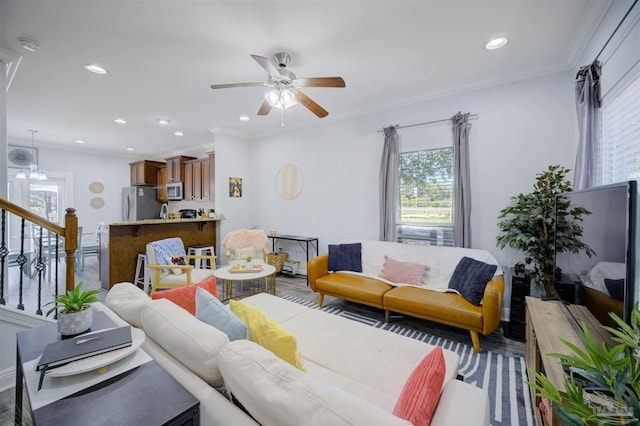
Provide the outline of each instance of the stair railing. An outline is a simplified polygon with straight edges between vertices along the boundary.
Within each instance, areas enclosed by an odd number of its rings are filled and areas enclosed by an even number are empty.
[[[59,238],[64,238],[64,250],[66,254],[66,267],[65,288],[67,292],[75,288],[75,253],[78,242],[77,234],[78,226],[78,221],[75,208],[67,208],[64,220],[64,227],[49,221],[27,210],[0,197],[0,214],[1,230],[0,253],[0,304],[6,305],[5,290],[9,288],[5,283],[5,272],[10,262],[15,262],[20,267],[19,280],[19,298],[17,309],[24,310],[23,299],[23,281],[26,265],[29,260],[25,252],[25,240],[31,238],[31,235],[25,236],[25,230],[28,222],[39,226],[38,248],[35,269],[38,275],[38,297],[36,315],[42,315],[41,299],[42,289],[42,279],[46,272],[45,260],[42,245],[44,229],[55,235],[55,265],[56,269],[55,286],[55,296],[58,296],[58,278],[57,273]],[[10,252],[7,245],[7,213],[20,217],[20,250],[15,259],[8,259]]]

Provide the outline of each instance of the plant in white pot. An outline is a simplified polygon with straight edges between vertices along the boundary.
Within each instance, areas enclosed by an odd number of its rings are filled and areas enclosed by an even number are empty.
[[[57,318],[58,322],[58,331],[64,336],[71,336],[79,334],[86,331],[91,327],[92,321],[92,310],[89,303],[96,302],[100,300],[96,295],[100,292],[97,290],[90,290],[82,291],[82,283],[78,283],[74,290],[70,290],[65,294],[56,296],[55,299],[46,305],[54,305],[46,314],[48,316],[60,308]]]

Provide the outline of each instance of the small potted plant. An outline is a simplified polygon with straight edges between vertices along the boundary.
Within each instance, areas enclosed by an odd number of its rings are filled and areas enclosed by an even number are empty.
[[[248,256],[245,261],[245,268],[248,269],[252,269],[253,267],[252,261],[252,257],[250,256]]]
[[[78,283],[74,290],[69,291],[65,294],[56,296],[54,300],[45,305],[54,305],[46,314],[46,317],[57,311],[59,306],[61,307],[57,315],[58,325],[58,331],[64,336],[73,336],[85,332],[91,327],[92,321],[92,310],[89,304],[100,300],[97,296],[99,290],[90,290],[82,291],[82,283]]]

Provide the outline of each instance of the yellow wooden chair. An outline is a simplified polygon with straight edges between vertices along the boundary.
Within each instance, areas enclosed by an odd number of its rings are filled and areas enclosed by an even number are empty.
[[[213,269],[199,269],[190,264],[190,261],[196,259],[208,259],[210,264],[214,264],[216,256],[204,255],[187,255],[185,251],[183,241],[179,238],[167,238],[167,239],[151,242],[146,245],[147,267],[150,273],[151,279],[151,294],[159,289],[169,289],[197,283],[213,278]],[[175,264],[171,263],[171,259],[182,256],[185,262],[185,265]],[[207,261],[200,264],[206,265]]]

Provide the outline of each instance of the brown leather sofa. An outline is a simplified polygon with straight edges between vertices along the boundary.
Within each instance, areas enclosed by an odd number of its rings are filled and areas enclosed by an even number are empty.
[[[469,330],[475,353],[480,353],[479,333],[486,335],[496,330],[500,322],[504,289],[504,279],[502,275],[495,276],[486,286],[482,305],[475,306],[456,293],[446,293],[410,286],[395,287],[377,279],[364,276],[338,272],[328,273],[328,254],[324,254],[309,260],[307,267],[310,288],[319,294],[318,307],[322,307],[325,294],[345,300],[379,308],[385,310],[385,322],[389,322],[390,311],[420,318]]]

